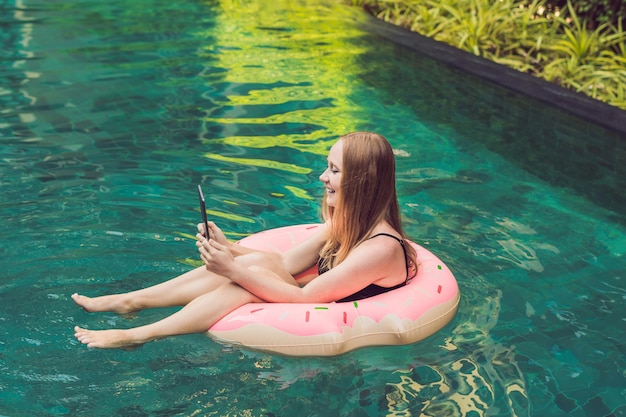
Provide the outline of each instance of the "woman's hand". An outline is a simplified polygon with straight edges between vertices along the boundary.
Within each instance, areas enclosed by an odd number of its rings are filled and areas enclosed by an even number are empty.
[[[236,265],[233,255],[226,245],[222,244],[214,239],[213,238],[208,240],[199,232],[196,236],[198,240],[196,244],[200,253],[201,258],[203,261],[207,270],[214,272],[225,277],[230,277]]]
[[[214,222],[210,221],[208,223],[210,237],[218,242],[223,245],[228,245],[229,243],[228,239],[226,238],[224,234],[218,226]],[[204,236],[204,224],[200,222],[197,226],[198,231],[202,238],[209,238]]]

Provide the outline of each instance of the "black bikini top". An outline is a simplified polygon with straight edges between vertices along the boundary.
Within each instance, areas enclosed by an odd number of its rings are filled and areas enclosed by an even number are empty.
[[[406,268],[406,279],[401,283],[392,287],[383,287],[375,284],[371,284],[359,291],[351,295],[336,301],[339,302],[345,302],[354,301],[370,297],[390,291],[405,286],[409,277],[409,265],[407,253],[404,240],[400,239],[393,235],[386,233],[379,233],[367,239],[369,240],[379,236],[388,236],[398,241],[402,247],[404,252]],[[318,274],[320,275],[328,271],[328,268],[322,267],[321,258],[318,262]]]

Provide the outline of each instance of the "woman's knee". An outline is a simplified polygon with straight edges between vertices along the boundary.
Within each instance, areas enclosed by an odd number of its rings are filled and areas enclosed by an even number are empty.
[[[255,274],[263,277],[269,279],[277,279],[282,280],[290,284],[298,285],[295,279],[289,274],[281,270],[277,271],[263,267],[263,266],[254,265],[247,268]]]
[[[282,263],[281,257],[279,253],[257,252],[252,252],[235,258],[238,263],[249,268],[254,267],[260,267],[271,270],[281,267]]]
[[[223,285],[218,289],[218,293],[222,299],[229,299],[238,300],[238,302],[242,304],[249,303],[262,302],[262,300],[255,295],[239,285],[233,282],[230,282]]]

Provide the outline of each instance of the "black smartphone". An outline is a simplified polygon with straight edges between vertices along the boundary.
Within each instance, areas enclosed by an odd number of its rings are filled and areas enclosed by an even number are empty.
[[[206,204],[204,196],[202,189],[200,185],[198,185],[198,194],[200,205],[200,209],[204,226],[205,232],[204,234],[205,238],[210,239],[209,229],[208,225],[208,221],[206,211]]]

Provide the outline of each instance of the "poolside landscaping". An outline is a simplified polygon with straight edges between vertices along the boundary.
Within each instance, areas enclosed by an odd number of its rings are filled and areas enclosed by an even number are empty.
[[[626,110],[626,33],[623,28],[626,17],[626,3],[617,0],[379,0],[345,0],[356,6],[361,7],[378,18],[493,61],[533,75],[582,93],[616,107]]]

